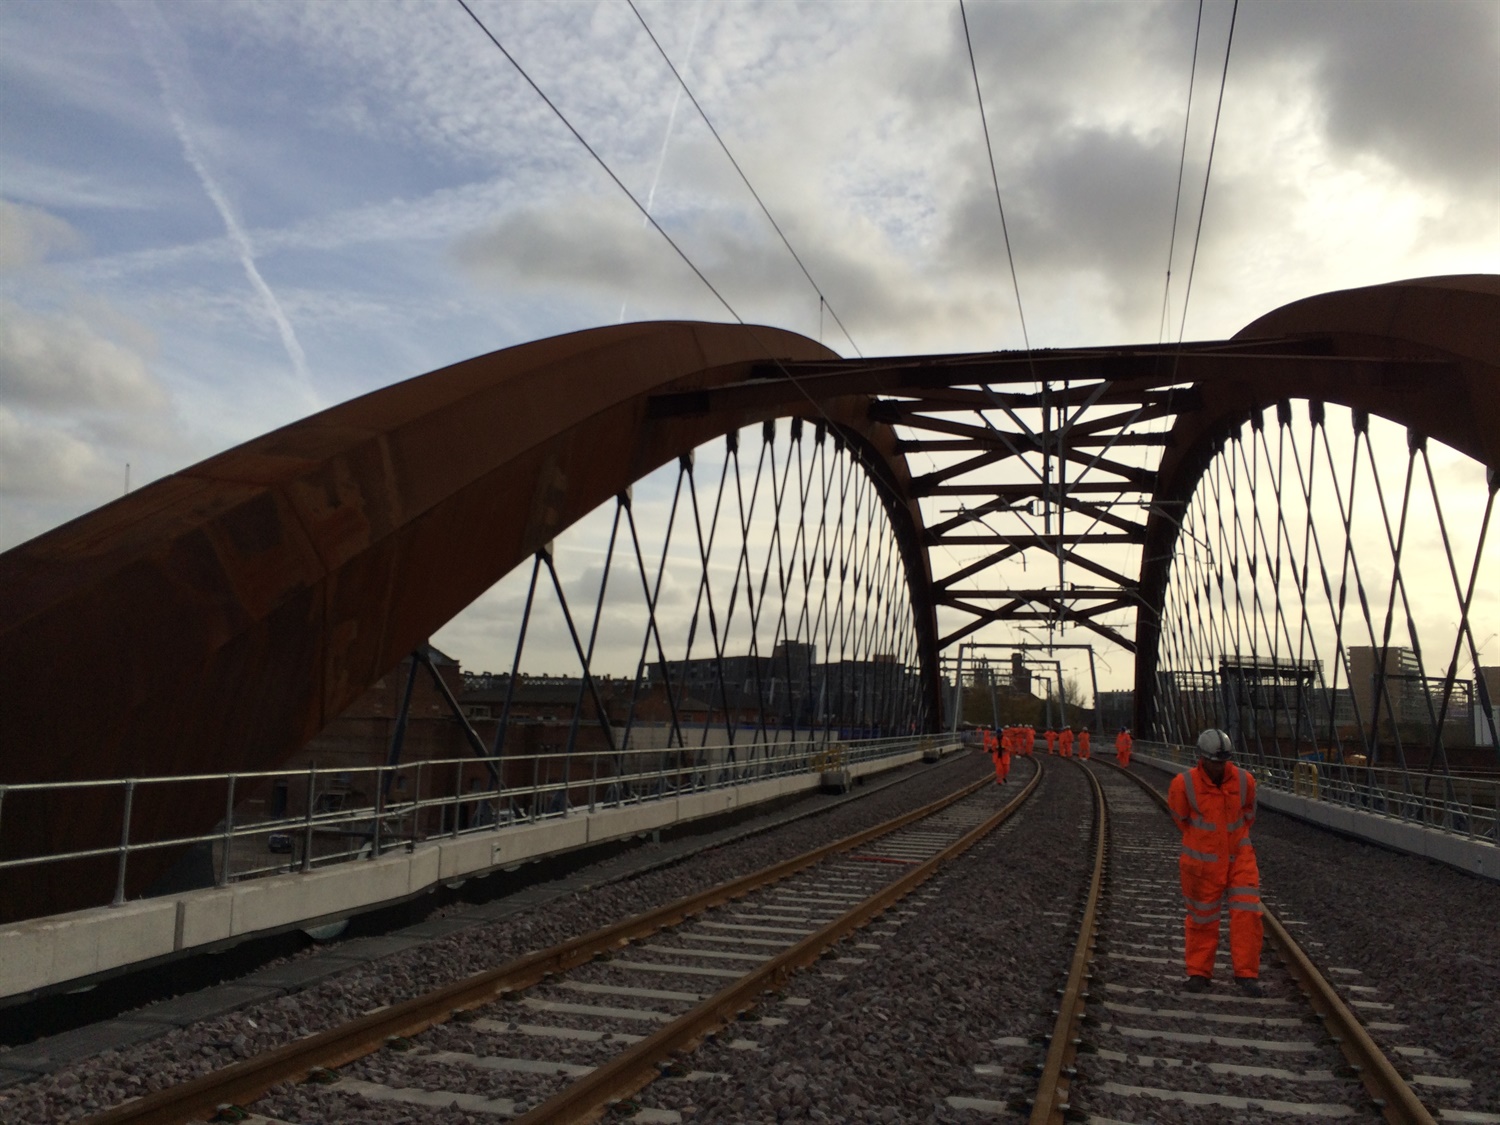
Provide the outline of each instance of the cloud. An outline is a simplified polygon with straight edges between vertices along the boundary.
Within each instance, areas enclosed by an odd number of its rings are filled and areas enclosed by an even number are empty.
[[[83,239],[68,223],[40,209],[10,202],[0,197],[0,271],[16,270],[37,264],[58,253],[82,248]]]
[[[1494,192],[1500,172],[1500,131],[1496,127],[1496,108],[1500,103],[1500,8],[1484,0],[1452,0],[1439,4],[1380,4],[1378,18],[1368,18],[1341,4],[1260,5],[1245,12],[1242,49],[1253,67],[1295,54],[1311,61],[1310,80],[1321,104],[1323,129],[1330,144],[1343,151],[1377,155],[1413,179],[1468,192]]]
[[[37,409],[59,412],[98,410],[154,411],[166,408],[165,391],[150,372],[143,358],[131,349],[98,333],[84,317],[69,313],[47,315],[33,312],[0,300],[0,400]]]
[[[96,491],[104,471],[102,461],[92,446],[59,427],[24,419],[0,404],[0,496],[32,500],[65,498]],[[0,549],[9,544],[0,540]]]
[[[212,170],[188,121],[178,90],[179,82],[157,50],[157,41],[163,41],[172,46],[179,46],[153,3],[129,6],[125,9],[135,25],[146,60],[160,86],[163,103],[186,160],[195,173],[222,220],[236,255],[252,287],[261,299],[265,311],[273,322],[295,372],[305,384],[309,381],[306,356],[287,315],[257,266],[254,250],[244,226],[218,178]]]

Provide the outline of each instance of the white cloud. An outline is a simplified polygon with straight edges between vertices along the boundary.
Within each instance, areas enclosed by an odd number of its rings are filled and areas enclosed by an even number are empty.
[[[49,315],[33,313],[9,302],[0,302],[0,401],[56,412],[105,410],[156,411],[166,407],[166,395],[140,355],[125,346],[98,333],[83,317],[69,313]]]
[[[64,221],[40,209],[19,204],[0,198],[0,271],[16,270],[40,263],[59,251],[71,251],[82,247],[83,240],[76,230]]]
[[[96,493],[104,472],[103,463],[94,448],[57,425],[39,422],[35,418],[25,419],[0,404],[0,498],[26,500],[72,498],[84,493]],[[10,544],[0,541],[0,549]]]

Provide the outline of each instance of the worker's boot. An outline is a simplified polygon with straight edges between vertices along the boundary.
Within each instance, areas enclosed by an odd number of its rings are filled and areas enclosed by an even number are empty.
[[[1209,978],[1195,975],[1189,977],[1186,986],[1186,991],[1193,993],[1201,993],[1205,992],[1209,989],[1210,983]]]

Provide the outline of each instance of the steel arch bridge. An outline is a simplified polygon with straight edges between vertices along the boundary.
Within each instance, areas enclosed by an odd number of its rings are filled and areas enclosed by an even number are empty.
[[[1308,591],[1337,586],[1327,559],[1316,581],[1310,561],[1320,505],[1303,479],[1302,527],[1285,530],[1291,475],[1283,461],[1268,516],[1241,510],[1258,483],[1269,410],[1283,441],[1316,445],[1330,407],[1347,408],[1372,460],[1369,416],[1407,428],[1406,495],[1420,454],[1443,518],[1425,442],[1432,438],[1480,468],[1472,575],[1461,576],[1450,545],[1460,649],[1480,663],[1471,610],[1500,579],[1484,544],[1500,473],[1500,277],[1468,276],[1416,280],[1316,296],[1273,311],[1228,340],[1188,344],[846,360],[794,333],[754,326],[662,322],[595,329],[511,348],[376,391],[213,457],[0,555],[0,783],[275,768],[504,574],[547,552],[554,537],[613,497],[625,509],[632,483],[712,441],[757,425],[771,444],[778,419],[799,419],[831,437],[869,497],[858,519],[882,523],[894,577],[873,600],[898,587],[910,614],[860,651],[866,662],[898,649],[915,685],[902,722],[944,723],[940,654],[992,625],[1081,629],[1134,655],[1136,728],[1160,733],[1223,717],[1223,675],[1232,664],[1244,693],[1275,689],[1264,724],[1249,707],[1256,737],[1317,741],[1324,716],[1287,702],[1286,671],[1318,661],[1349,666],[1342,608],[1330,642],[1310,618]],[[20,855],[57,836],[118,833],[81,792],[65,809],[0,817],[0,855]],[[802,568],[830,585],[852,566],[859,587],[860,547],[830,555],[833,531],[819,528],[823,562]],[[1410,601],[1395,537],[1383,584],[1356,576],[1357,591]],[[1337,492],[1347,590],[1356,502],[1351,479]],[[1268,598],[1302,602],[1294,638],[1291,604],[1271,623],[1259,601],[1275,558]],[[182,810],[141,807],[135,823],[146,838]],[[1383,682],[1393,609],[1371,635]],[[1372,741],[1395,696],[1364,700]],[[29,886],[11,892],[67,903],[61,889]],[[1220,676],[1208,702],[1189,685],[1205,673]],[[750,598],[747,522],[738,528]],[[1219,625],[1205,624],[1204,599],[1217,598]],[[834,503],[814,488],[801,504]],[[1192,542],[1211,553],[1190,566]],[[1308,418],[1297,431],[1292,401]]]

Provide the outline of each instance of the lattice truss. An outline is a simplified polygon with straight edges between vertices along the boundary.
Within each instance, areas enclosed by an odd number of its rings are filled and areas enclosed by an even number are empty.
[[[576,681],[571,699],[559,699],[556,716],[572,722],[564,750],[573,751],[581,729],[599,725],[614,748],[819,742],[909,735],[929,726],[906,566],[875,479],[836,427],[792,417],[736,430],[651,474],[568,531],[481,600],[475,626],[488,617],[512,656],[507,673],[489,674],[503,698],[495,752],[500,752],[527,676]]]
[[[1495,708],[1500,660],[1500,556],[1492,541],[1497,475],[1470,458],[1378,417],[1314,401],[1296,401],[1259,411],[1223,439],[1180,518],[1180,533],[1164,602],[1156,685],[1163,732],[1179,740],[1208,725],[1230,729],[1259,753],[1323,753],[1340,760],[1446,767],[1450,750],[1498,745]]]

